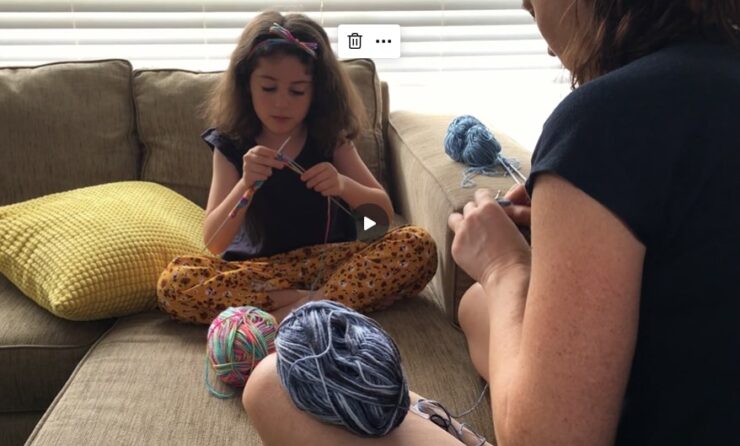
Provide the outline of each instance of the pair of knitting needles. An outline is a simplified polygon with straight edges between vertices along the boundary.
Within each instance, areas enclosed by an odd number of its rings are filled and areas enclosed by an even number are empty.
[[[247,189],[235,206],[231,211],[228,216],[230,218],[234,218],[239,209],[248,207],[252,197],[257,190],[261,188],[264,183],[264,180],[257,180],[254,185]],[[290,140],[293,135],[289,135],[279,148],[276,155],[276,159],[280,159],[282,156],[282,152],[285,147]]]
[[[279,151],[276,157],[277,160],[285,162],[288,167],[299,175],[302,175],[306,170],[299,164],[293,160],[284,155]],[[352,212],[347,209],[337,200],[333,197],[330,196],[329,199],[341,209],[349,215],[353,216]]]
[[[519,185],[521,185],[525,183],[527,179],[517,168],[502,156],[498,154],[498,159],[501,164],[507,172],[512,179]],[[511,201],[502,197],[502,191],[498,190],[494,198],[502,207],[510,206],[512,203]]]
[[[521,185],[525,183],[527,179],[516,167],[503,157],[504,156],[499,155],[498,158],[501,164],[507,172],[517,184]]]
[[[204,251],[208,247],[230,219],[234,218],[240,209],[244,208],[248,208],[251,203],[251,200],[256,191],[264,185],[264,180],[257,180],[254,185],[247,189],[231,211],[207,242],[206,242]],[[277,152],[276,158],[282,157],[282,152],[287,144],[291,139],[292,135],[289,135],[279,148]]]
[[[220,232],[228,221],[236,216],[239,210],[243,208],[248,208],[256,191],[262,187],[264,180],[258,180],[254,185],[247,189],[240,199],[211,237],[206,244],[206,249]],[[291,139],[292,135],[289,135],[281,145],[277,151],[276,156],[277,160],[285,162],[288,167],[299,175],[302,175],[306,170],[298,163],[284,155],[283,151],[287,144]],[[333,197],[329,197],[330,200],[350,216],[354,215],[345,207],[337,200]]]

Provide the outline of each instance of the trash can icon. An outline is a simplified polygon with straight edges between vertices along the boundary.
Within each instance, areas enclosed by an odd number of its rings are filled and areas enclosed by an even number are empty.
[[[349,48],[352,49],[360,49],[361,47],[361,43],[362,35],[359,34],[355,32],[349,35],[348,34],[349,42]]]

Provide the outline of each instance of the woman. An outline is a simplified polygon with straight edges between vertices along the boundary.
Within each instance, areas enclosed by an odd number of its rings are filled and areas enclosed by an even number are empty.
[[[740,209],[733,197],[740,188],[740,125],[740,54],[738,50],[740,10],[737,0],[529,0],[523,6],[532,13],[551,50],[572,73],[575,88],[546,122],[533,157],[532,173],[526,186],[509,191],[511,206],[501,207],[485,189],[448,221],[455,234],[452,250],[455,260],[477,281],[460,302],[460,318],[475,366],[490,385],[496,441],[499,445],[532,444],[596,445],[607,444],[740,444],[739,374],[740,370],[740,303],[737,298],[740,273]],[[324,426],[295,409],[279,386],[272,359],[259,365],[247,386],[244,400],[250,416],[267,444],[461,444],[419,417],[408,416],[399,428],[380,440],[357,439],[341,430]],[[297,425],[290,432],[271,422],[277,412]],[[531,215],[531,250],[514,223],[529,223]]]

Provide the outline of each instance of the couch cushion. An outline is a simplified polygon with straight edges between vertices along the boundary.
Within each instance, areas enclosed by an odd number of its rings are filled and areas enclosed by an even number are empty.
[[[4,446],[20,446],[24,445],[26,440],[35,427],[44,412],[42,411],[34,412],[8,413],[0,413],[0,443]]]
[[[157,277],[176,255],[203,253],[202,230],[203,210],[177,193],[159,184],[139,181],[129,181],[92,186],[45,196],[15,204],[0,207],[0,271],[34,301],[57,316],[73,320],[88,320],[119,316],[154,308]]]
[[[386,149],[384,139],[384,113],[387,104],[383,104],[383,93],[374,62],[369,59],[355,59],[342,61],[359,94],[364,105],[368,120],[368,129],[361,134],[357,144],[358,150],[368,167],[382,185],[388,188],[388,179]]]
[[[0,176],[0,204],[16,202],[46,194],[110,181],[135,179],[138,173],[139,148],[136,140],[133,107],[131,96],[131,67],[129,62],[121,60],[58,63],[27,68],[0,68],[0,121],[3,127],[3,136],[0,142],[0,161],[4,174]]]
[[[179,324],[158,313],[145,313],[120,319],[109,333],[91,351],[39,424],[28,442],[29,446],[83,444],[109,444],[113,438],[122,444],[228,444],[261,445],[241,406],[239,399],[221,400],[210,395],[204,383],[206,327]],[[454,412],[458,413],[472,406],[482,388],[481,381],[471,368],[462,334],[448,324],[439,308],[425,298],[413,298],[398,303],[389,310],[373,314],[399,344],[411,388],[426,396],[442,401]],[[489,405],[485,401],[467,418],[490,438],[491,429]]]
[[[462,295],[474,282],[452,259],[450,253],[452,234],[447,225],[449,213],[461,211],[466,202],[471,199],[476,188],[462,188],[461,183],[465,166],[452,160],[444,151],[444,140],[447,129],[455,115],[433,115],[407,111],[396,111],[391,113],[388,133],[389,155],[393,160],[389,163],[394,167],[393,180],[397,190],[394,199],[396,210],[413,223],[421,226],[428,230],[437,243],[438,250],[439,268],[430,285],[453,321],[457,319],[457,306]],[[520,169],[525,176],[529,174],[531,153],[502,131],[492,126],[491,130],[502,145],[502,155],[516,159],[520,164]],[[473,178],[477,187],[506,191],[515,183],[510,176],[477,176]],[[414,171],[414,175],[407,174]]]
[[[47,408],[91,345],[112,325],[112,319],[93,322],[71,322],[55,317],[28,299],[4,277],[0,275],[0,357],[0,411],[3,415],[3,424],[24,431],[17,434],[0,427],[0,444],[19,444],[13,439],[24,438],[32,430],[27,428]]]
[[[142,169],[142,179],[163,184],[186,196],[202,207],[206,206],[212,169],[211,152],[200,138],[200,133],[209,126],[203,117],[202,107],[219,77],[219,73],[206,73],[181,70],[155,70],[136,70],[134,74],[134,96],[139,136],[144,147],[144,157]],[[368,114],[370,128],[361,135],[357,145],[362,157],[379,180],[384,184],[386,179],[382,124],[382,93],[374,64],[368,60],[354,60],[344,62],[350,77],[357,86]]]

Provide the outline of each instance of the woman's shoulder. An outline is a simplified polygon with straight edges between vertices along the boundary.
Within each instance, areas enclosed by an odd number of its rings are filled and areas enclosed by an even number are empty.
[[[683,42],[667,46],[597,78],[577,88],[568,95],[556,109],[555,113],[595,112],[606,110],[614,110],[621,113],[629,112],[637,115],[650,109],[671,104],[678,106],[693,104],[693,106],[711,103],[706,93],[718,92],[718,86],[739,88],[740,82],[740,51],[727,45],[705,42]]]
[[[664,124],[667,128],[675,128],[681,122],[696,122],[704,115],[713,113],[713,107],[740,99],[740,53],[726,45],[696,42],[688,42],[669,46],[643,57],[574,89],[554,110],[543,127],[543,134],[554,133],[576,129],[639,129],[649,127],[654,131],[659,131]]]

